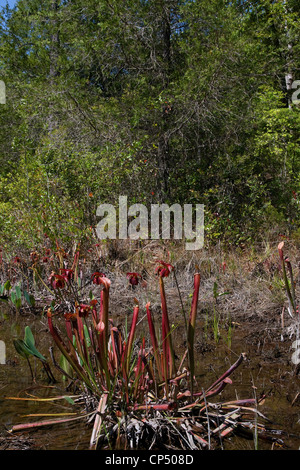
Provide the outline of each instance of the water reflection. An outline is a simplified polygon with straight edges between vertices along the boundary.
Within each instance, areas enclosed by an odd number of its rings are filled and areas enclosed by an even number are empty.
[[[78,421],[15,434],[8,439],[7,430],[16,424],[38,420],[44,418],[24,418],[25,414],[74,412],[74,408],[66,402],[48,402],[42,403],[27,401],[15,401],[5,400],[6,396],[28,396],[33,395],[46,398],[64,394],[63,382],[54,387],[47,386],[47,379],[39,361],[32,358],[32,366],[38,382],[33,384],[26,360],[17,355],[13,344],[13,340],[24,336],[25,325],[29,325],[35,337],[38,350],[48,358],[51,339],[44,319],[32,316],[16,318],[8,312],[1,311],[0,316],[0,340],[5,342],[6,350],[6,364],[0,364],[0,448],[10,448],[9,445],[25,448],[55,450],[88,450],[91,428],[84,422]],[[197,352],[198,368],[198,384],[199,388],[208,386],[230,366],[241,352],[247,352],[249,360],[233,374],[233,385],[227,387],[219,400],[224,401],[238,399],[253,398],[254,392],[258,395],[263,392],[269,395],[260,411],[272,421],[271,428],[274,422],[287,433],[300,434],[299,413],[299,402],[291,404],[299,389],[299,378],[293,375],[292,366],[285,361],[268,357],[267,351],[262,355],[244,340],[244,332],[234,334],[230,351],[226,345],[212,343],[209,348]],[[234,437],[225,442],[224,449],[254,449],[254,441]],[[282,437],[291,449],[298,449],[300,444],[299,438],[286,436]],[[271,449],[271,443],[259,442],[260,449]],[[276,346],[270,343],[270,350]]]

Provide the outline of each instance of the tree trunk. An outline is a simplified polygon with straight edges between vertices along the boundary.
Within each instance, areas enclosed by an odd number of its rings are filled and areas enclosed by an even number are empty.
[[[58,68],[59,46],[59,31],[58,18],[59,4],[59,0],[51,0],[50,11],[51,16],[50,23],[50,50],[49,55],[50,59],[49,78],[49,85],[50,89],[49,91],[52,95],[54,92],[55,84],[55,80],[59,73]],[[54,129],[57,128],[57,123],[54,116],[53,105],[49,104],[49,109],[50,111],[48,119],[48,129],[50,135]]]

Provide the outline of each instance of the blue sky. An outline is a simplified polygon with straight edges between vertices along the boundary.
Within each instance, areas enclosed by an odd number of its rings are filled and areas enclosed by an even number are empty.
[[[7,0],[9,1],[4,0],[0,0],[0,7],[6,6],[7,2],[9,5],[10,6],[12,6],[10,7],[14,6],[17,0]]]

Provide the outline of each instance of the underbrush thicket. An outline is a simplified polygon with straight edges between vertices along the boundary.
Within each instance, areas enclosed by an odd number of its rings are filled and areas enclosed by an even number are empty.
[[[127,195],[129,204],[140,203],[149,206],[153,203],[205,204],[206,239],[213,242],[224,239],[235,244],[250,242],[275,225],[286,235],[299,229],[300,160],[299,155],[300,119],[298,93],[299,50],[298,3],[293,0],[286,2],[255,2],[250,9],[247,2],[193,1],[171,0],[167,2],[104,1],[87,0],[84,6],[73,2],[18,0],[15,9],[2,8],[0,15],[1,80],[6,84],[6,104],[0,105],[0,244],[6,248],[39,245],[43,240],[43,233],[70,243],[93,231],[97,222],[96,209],[100,203],[116,204],[120,195]]]

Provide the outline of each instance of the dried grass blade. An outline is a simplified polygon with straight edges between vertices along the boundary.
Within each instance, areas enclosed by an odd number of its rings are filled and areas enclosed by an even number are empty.
[[[45,398],[31,397],[32,398],[24,397],[3,397],[7,400],[27,401],[49,402],[59,400],[70,398],[78,398],[78,396],[77,395],[71,396],[65,395],[67,396],[61,396],[49,398]]]
[[[97,437],[102,424],[102,415],[104,414],[106,406],[108,396],[106,393],[101,396],[97,409],[96,416],[90,441],[90,450],[96,450],[97,446]]]
[[[11,433],[16,432],[27,429],[31,429],[39,427],[48,426],[65,423],[85,418],[89,415],[83,415],[73,418],[69,418],[57,420],[47,420],[38,422],[15,425],[7,432]]]

